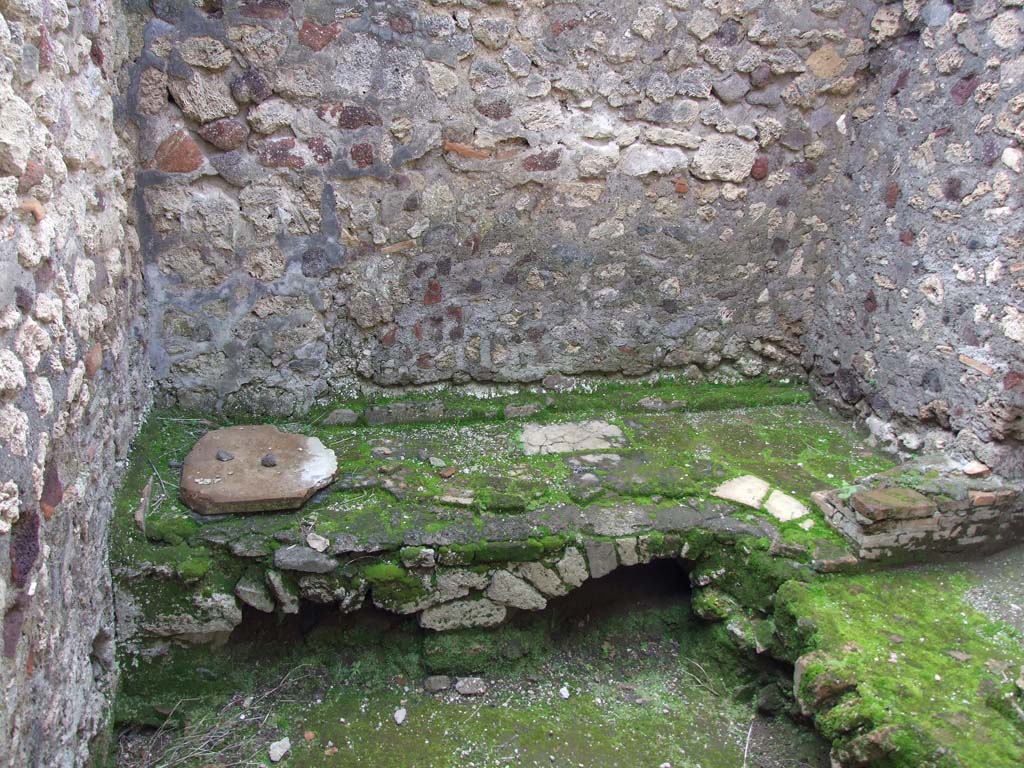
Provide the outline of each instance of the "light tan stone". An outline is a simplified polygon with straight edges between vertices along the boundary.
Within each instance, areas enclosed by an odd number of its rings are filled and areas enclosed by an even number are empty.
[[[713,495],[719,498],[756,509],[760,509],[765,496],[769,490],[769,486],[767,482],[752,475],[745,475],[724,482],[713,491]]]
[[[230,427],[210,432],[198,441],[186,458],[182,473],[180,493],[184,503],[192,509],[203,514],[245,513],[296,509],[318,490],[332,482],[338,473],[336,455],[316,438],[282,432],[272,425]],[[269,454],[274,456],[275,466],[264,466],[263,458]],[[223,462],[216,457],[221,450],[234,457]]]
[[[846,60],[840,56],[835,48],[831,45],[825,45],[815,51],[807,58],[806,63],[808,67],[815,76],[824,79],[831,79],[840,75],[846,67]]]
[[[781,522],[787,522],[801,518],[807,515],[809,511],[804,504],[789,495],[777,490],[773,490],[764,507],[770,514]]]

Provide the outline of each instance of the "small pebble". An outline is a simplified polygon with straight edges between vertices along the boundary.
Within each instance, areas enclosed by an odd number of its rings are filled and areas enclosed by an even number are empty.
[[[467,678],[461,678],[456,681],[455,686],[456,691],[461,695],[466,696],[474,696],[486,694],[487,688],[485,681],[478,677],[469,677]]]
[[[562,699],[567,699],[571,696],[568,687],[564,686],[559,689],[559,694]]]
[[[275,467],[277,463],[276,457],[272,453],[268,453],[262,457],[261,461],[261,465],[265,467]]]
[[[275,763],[280,762],[291,749],[290,739],[286,737],[270,744],[268,752],[271,762]]]
[[[453,685],[450,677],[442,675],[435,675],[426,677],[423,684],[424,689],[428,692],[434,693],[448,690]]]
[[[329,539],[321,535],[311,531],[307,536],[307,544],[313,549],[318,552],[324,552],[329,547],[330,543]]]
[[[216,452],[216,458],[218,461],[225,462],[231,461],[234,459],[234,455],[226,450],[221,449]]]
[[[394,713],[394,720],[397,725],[401,725],[405,722],[407,715],[407,710],[404,708],[398,708]]]

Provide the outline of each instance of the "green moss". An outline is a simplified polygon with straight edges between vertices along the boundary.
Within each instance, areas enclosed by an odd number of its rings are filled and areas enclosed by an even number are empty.
[[[792,579],[810,579],[811,571],[808,567],[788,558],[775,556],[757,547],[755,540],[743,538],[732,543],[720,541],[714,546],[705,545],[704,553],[698,560],[693,573],[693,581],[698,584],[713,584],[715,588],[731,596],[741,605],[750,610],[768,611],[776,592],[783,583]]]
[[[373,584],[383,584],[405,580],[409,574],[405,569],[395,563],[387,562],[380,562],[366,567],[363,571],[364,577]]]
[[[383,606],[398,609],[415,603],[427,595],[429,591],[422,578],[391,562],[380,562],[363,568],[362,576],[370,583],[374,601]]]
[[[885,721],[885,711],[876,699],[866,699],[855,693],[847,693],[830,709],[816,719],[816,726],[823,737],[831,741],[842,740],[851,734],[868,730],[873,724]]]
[[[469,544],[456,544],[439,548],[441,562],[456,565],[465,565],[477,563],[529,562],[538,560],[548,551],[545,546],[555,546],[554,541],[560,541],[560,537],[546,537],[542,540],[533,538],[523,541],[487,541]]]
[[[830,701],[816,714],[816,723],[841,749],[864,750],[872,743],[862,735],[884,729],[892,750],[871,765],[906,766],[981,765],[999,768],[1020,765],[1024,757],[1024,733],[1017,715],[993,705],[993,699],[1013,692],[1009,680],[997,670],[1021,666],[1021,636],[975,612],[964,600],[965,578],[933,569],[820,578],[808,584],[784,583],[775,602],[776,636],[790,658],[815,650],[821,655],[806,671],[799,695],[808,701],[813,687],[828,690],[833,678],[855,681],[856,692],[846,694],[838,703]]]
[[[692,601],[692,608],[695,614],[703,619],[710,621],[719,621],[725,619],[738,610],[738,603],[731,597],[716,589],[706,588],[695,592]]]
[[[544,627],[535,623],[531,628],[520,628],[506,625],[492,630],[462,630],[427,635],[423,642],[424,661],[429,671],[436,674],[468,675],[486,673],[491,676],[496,669],[507,669],[511,663],[519,662],[539,650],[543,641]]]
[[[774,381],[766,378],[726,384],[710,383],[697,384],[666,374],[655,380],[639,382],[608,379],[580,379],[577,388],[567,392],[554,393],[538,388],[527,387],[483,398],[456,387],[392,396],[385,393],[374,393],[362,397],[338,399],[312,410],[308,419],[316,424],[333,409],[344,407],[360,412],[367,406],[407,402],[443,401],[446,421],[454,424],[504,420],[504,409],[510,405],[533,405],[540,409],[528,419],[534,421],[563,417],[567,413],[592,414],[646,412],[640,401],[652,397],[671,402],[676,410],[686,412],[712,411],[739,408],[802,404],[809,402],[809,392],[801,382]],[[366,427],[360,425],[329,428],[340,433],[356,432]]]
[[[198,523],[186,513],[174,508],[161,510],[147,516],[145,524],[145,531],[146,537],[155,542],[163,542],[174,545],[188,541],[199,529]]]
[[[213,560],[209,556],[207,551],[198,548],[191,551],[189,556],[176,562],[176,570],[179,576],[186,582],[193,582],[201,579],[210,572],[213,565]]]

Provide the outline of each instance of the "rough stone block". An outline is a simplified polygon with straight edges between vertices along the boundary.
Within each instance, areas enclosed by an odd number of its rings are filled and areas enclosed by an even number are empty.
[[[877,488],[856,492],[851,499],[851,504],[856,511],[872,521],[893,520],[901,520],[929,516],[937,511],[936,504],[923,494],[910,488],[894,487],[890,488]]]
[[[585,545],[587,559],[591,578],[598,579],[614,571],[618,566],[615,543],[610,541],[588,541]]]
[[[547,604],[546,600],[533,586],[506,570],[499,570],[494,573],[490,584],[486,591],[487,597],[497,602],[510,607],[526,610],[542,610]]]
[[[326,448],[317,438],[282,432],[272,425],[230,427],[210,432],[201,438],[186,457],[182,473],[180,492],[183,502],[192,509],[203,514],[241,513],[296,509],[317,491],[334,481],[337,474],[337,460],[334,452]],[[233,460],[225,462],[216,459],[218,451],[224,451],[234,456]],[[266,460],[269,455],[274,458],[273,465]]]
[[[498,625],[504,620],[507,612],[505,606],[484,598],[452,602],[426,609],[420,614],[419,621],[424,628],[441,631],[473,627],[489,627]]]

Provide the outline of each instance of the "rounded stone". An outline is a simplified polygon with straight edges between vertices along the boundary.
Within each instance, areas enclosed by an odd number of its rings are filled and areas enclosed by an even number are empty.
[[[333,481],[337,474],[337,457],[317,438],[282,432],[272,425],[254,425],[224,428],[207,433],[195,445],[186,458],[182,472],[180,494],[183,502],[195,511],[204,514],[224,514],[289,510],[298,508],[316,492]],[[234,455],[234,460],[227,462],[217,460],[218,451]],[[276,461],[275,466],[265,466],[263,459],[271,453]]]

